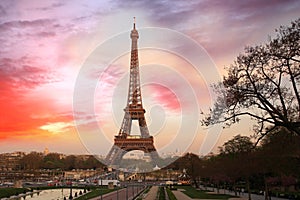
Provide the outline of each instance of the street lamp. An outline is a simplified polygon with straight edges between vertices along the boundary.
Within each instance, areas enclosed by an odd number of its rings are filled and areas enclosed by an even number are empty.
[[[72,182],[71,180],[70,187],[70,192],[69,199],[73,199],[72,192]]]
[[[132,191],[134,197],[134,183],[132,186]]]
[[[126,200],[128,200],[128,185],[126,185]]]
[[[119,188],[117,188],[117,200],[119,200],[119,194],[118,191],[119,193]]]

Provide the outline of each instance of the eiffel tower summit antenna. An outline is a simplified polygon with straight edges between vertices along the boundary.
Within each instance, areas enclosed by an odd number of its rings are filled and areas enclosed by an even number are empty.
[[[141,91],[139,70],[138,51],[138,47],[137,43],[139,36],[138,32],[136,29],[136,19],[134,16],[133,28],[131,31],[130,37],[132,42],[131,45],[130,73],[127,104],[124,110],[125,114],[118,135],[115,135],[114,142],[113,146],[107,155],[105,161],[107,165],[115,167],[119,166],[120,162],[125,154],[130,151],[137,150],[143,151],[145,153],[150,155],[152,162],[153,166],[157,165],[157,163],[159,156],[154,145],[154,141],[153,137],[149,133],[149,132],[145,118],[145,110],[142,104],[142,96]],[[131,129],[133,120],[138,120],[140,135],[131,135]]]

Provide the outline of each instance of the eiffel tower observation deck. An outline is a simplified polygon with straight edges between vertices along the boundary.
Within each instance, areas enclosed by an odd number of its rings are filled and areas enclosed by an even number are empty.
[[[127,105],[124,110],[125,114],[118,135],[115,136],[114,140],[114,144],[106,157],[105,162],[108,166],[119,167],[121,161],[123,156],[130,151],[137,150],[143,151],[143,152],[151,157],[151,163],[153,167],[158,164],[159,156],[154,145],[154,139],[149,133],[145,117],[145,110],[143,107],[141,90],[139,70],[138,49],[138,43],[139,35],[136,29],[135,19],[134,17],[133,29],[130,35],[132,43],[131,44],[130,74],[128,92]],[[132,125],[133,120],[137,120],[139,127],[140,135],[131,135],[131,131]]]

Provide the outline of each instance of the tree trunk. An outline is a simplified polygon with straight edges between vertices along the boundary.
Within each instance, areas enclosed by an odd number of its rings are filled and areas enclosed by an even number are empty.
[[[235,196],[237,196],[236,184],[234,183],[233,189],[234,189]]]
[[[248,200],[251,200],[251,196],[250,183],[248,176],[247,178],[247,186],[248,196]]]
[[[197,188],[199,187],[196,179],[194,178],[193,177],[193,181],[196,189]]]
[[[266,179],[265,180],[265,190],[264,194],[265,200],[269,200],[268,187]]]

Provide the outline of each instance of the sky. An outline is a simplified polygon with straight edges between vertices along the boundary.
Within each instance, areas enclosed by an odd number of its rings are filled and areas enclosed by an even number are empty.
[[[46,146],[52,152],[60,152],[68,154],[107,154],[121,125],[127,98],[130,57],[130,32],[133,26],[133,17],[136,17],[136,26],[139,33],[139,57],[143,102],[150,134],[154,136],[155,146],[160,154],[177,151],[184,152],[188,151],[203,155],[215,150],[223,143],[237,134],[252,135],[252,123],[246,119],[231,128],[222,129],[222,125],[208,128],[200,126],[201,112],[207,111],[214,101],[214,95],[210,85],[220,80],[225,73],[224,67],[229,66],[247,45],[257,45],[268,41],[268,37],[275,34],[274,30],[281,25],[289,25],[291,21],[299,18],[300,2],[296,0],[277,0],[225,1],[217,0],[181,1],[177,0],[161,1],[156,0],[146,1],[135,0],[99,1],[13,0],[9,1],[1,0],[0,5],[0,152],[27,151],[43,151]],[[132,134],[139,134],[136,123],[133,127]]]

